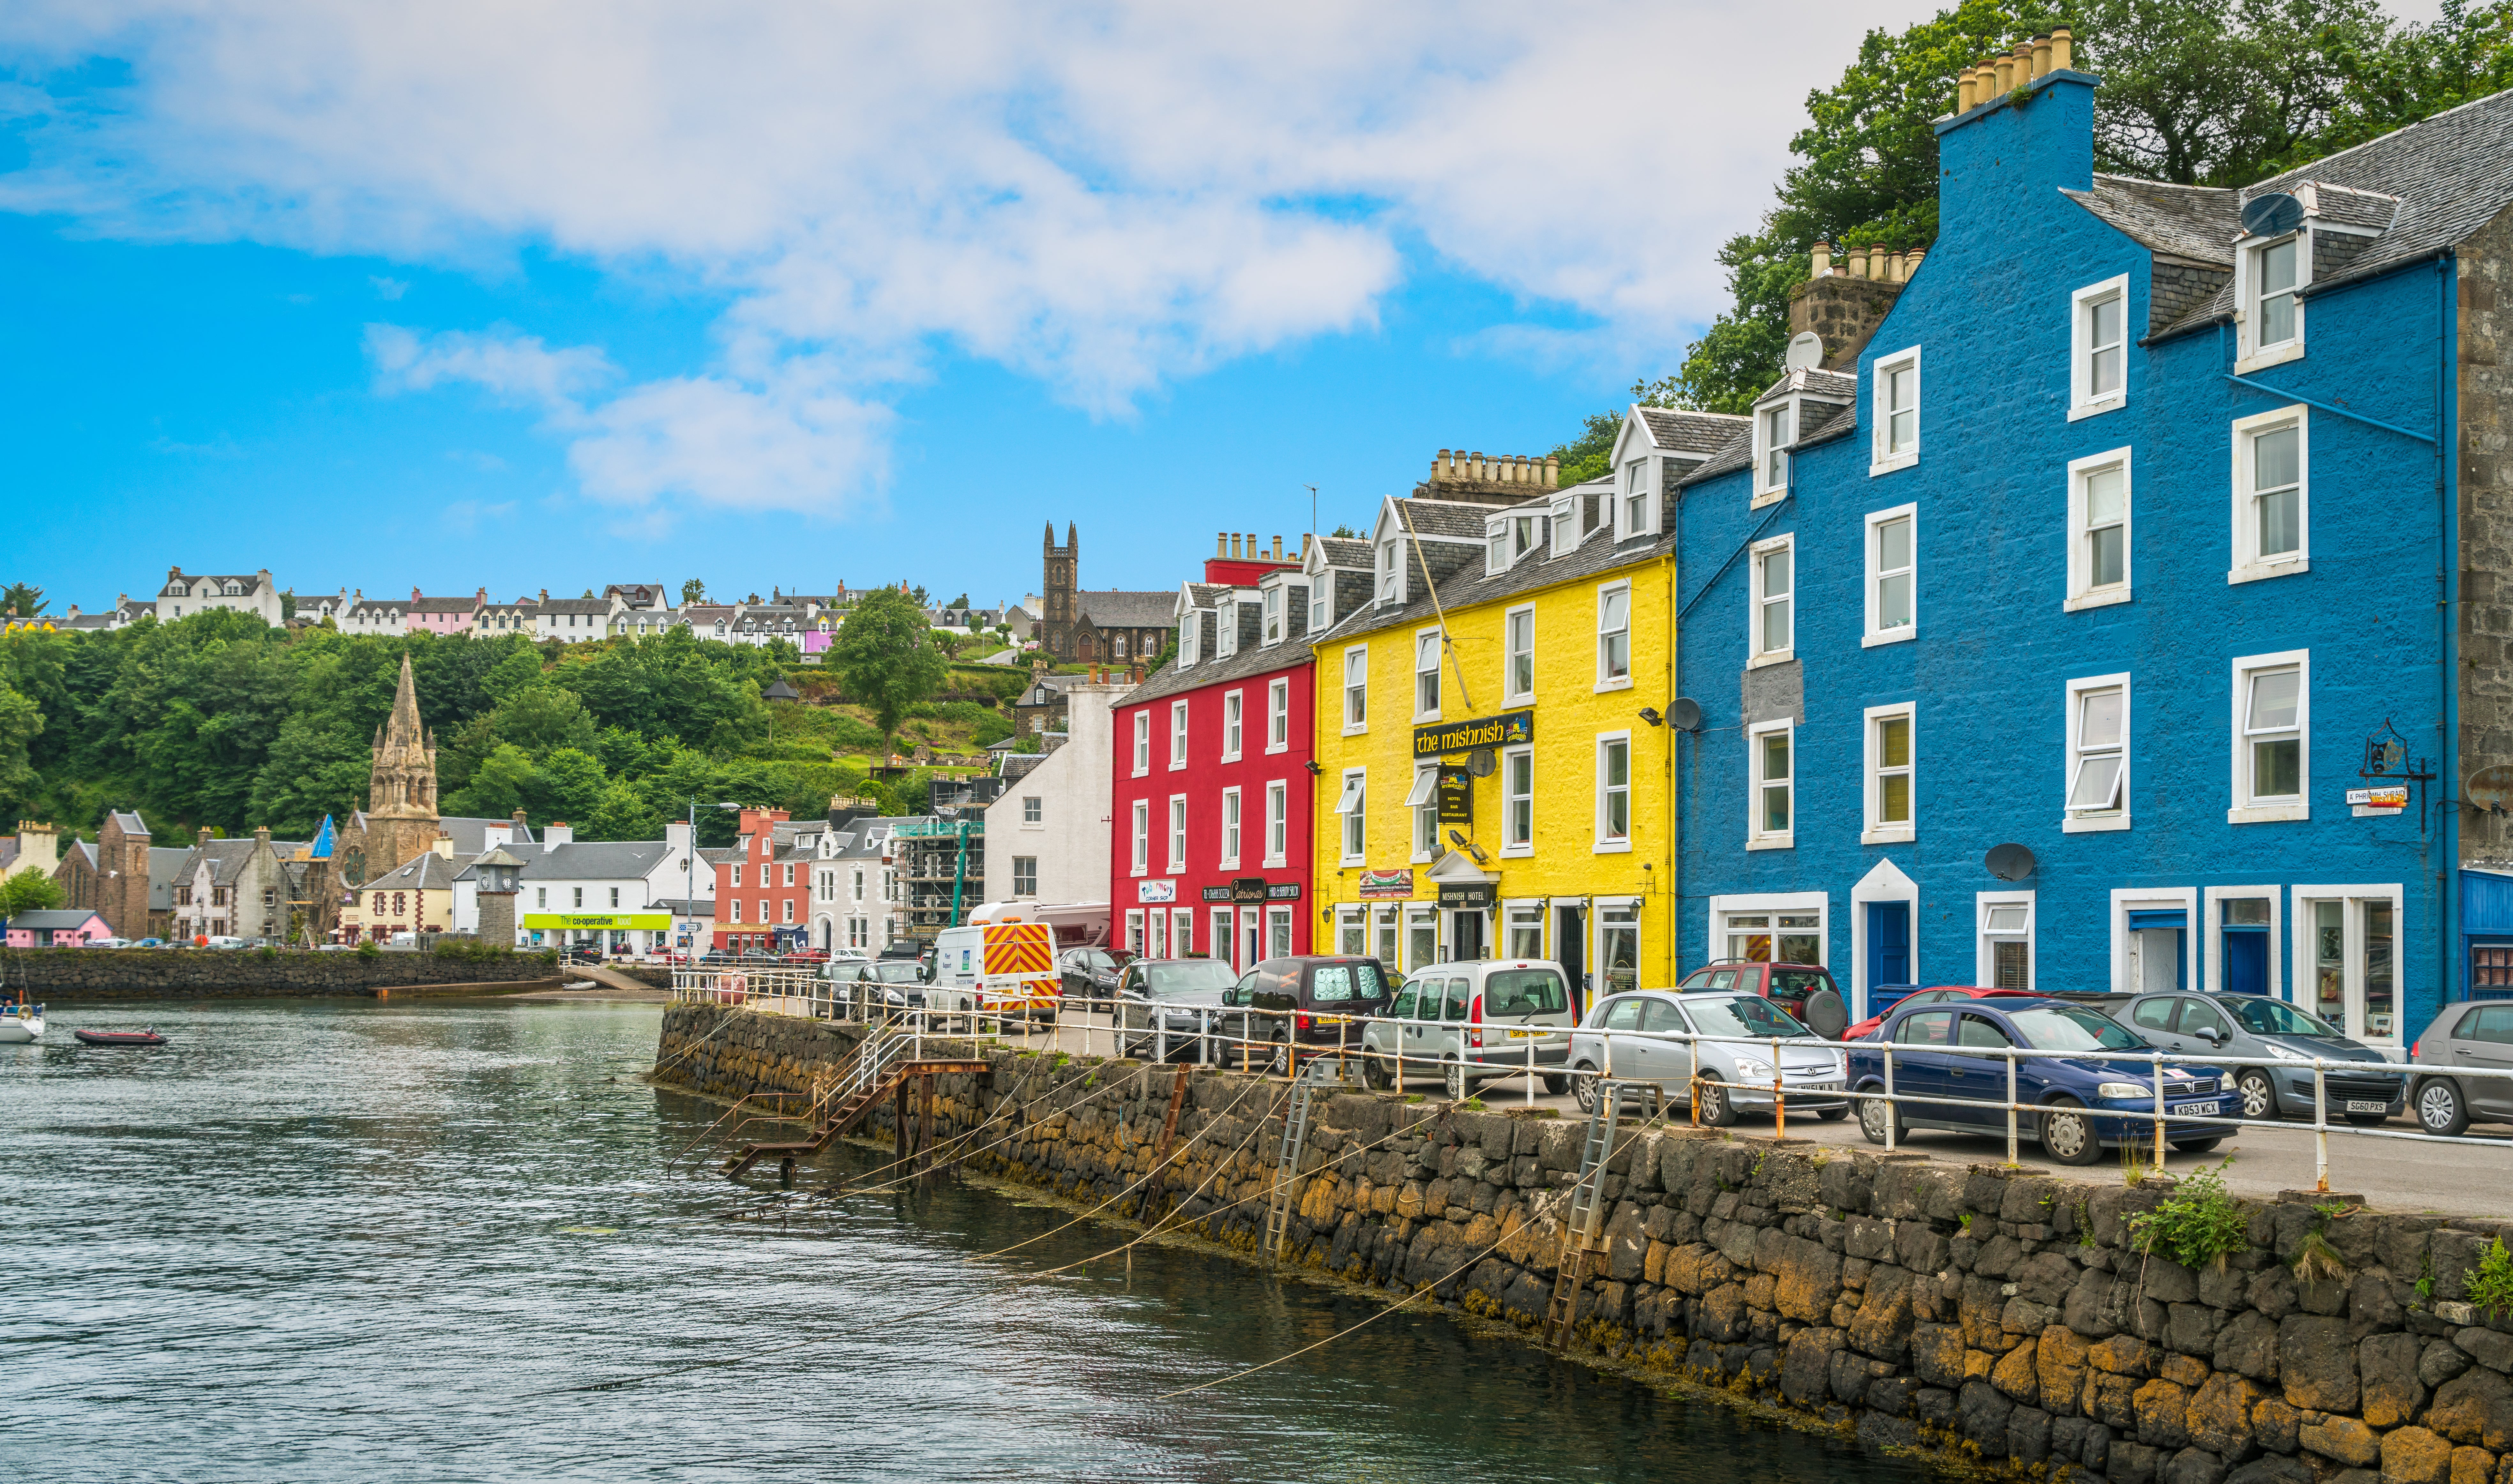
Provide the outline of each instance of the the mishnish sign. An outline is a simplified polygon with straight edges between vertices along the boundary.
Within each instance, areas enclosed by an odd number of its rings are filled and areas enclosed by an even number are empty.
[[[1413,753],[1416,758],[1429,758],[1476,749],[1526,744],[1533,741],[1534,711],[1522,710],[1501,715],[1415,727]]]

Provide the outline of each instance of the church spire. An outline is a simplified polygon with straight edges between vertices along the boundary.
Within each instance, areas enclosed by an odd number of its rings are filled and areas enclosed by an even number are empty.
[[[384,729],[385,741],[402,744],[415,744],[422,740],[415,690],[414,675],[409,655],[406,651],[402,658],[397,691],[389,722]]]

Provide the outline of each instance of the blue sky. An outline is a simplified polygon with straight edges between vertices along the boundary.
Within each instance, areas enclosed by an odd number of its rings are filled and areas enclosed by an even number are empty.
[[[0,384],[17,556],[6,575],[88,607],[154,589],[166,570],[270,570],[297,591],[573,592],[611,581],[702,578],[715,595],[900,580],[991,603],[1036,589],[1041,523],[1081,527],[1086,586],[1166,587],[1191,574],[1219,528],[1298,537],[1314,483],[1329,528],[1416,481],[1439,447],[1539,454],[1675,360],[1725,296],[1714,249],[1767,206],[1807,90],[1836,78],[1866,25],[1901,25],[1933,7],[1809,0],[1777,47],[1753,9],[1695,3],[1285,5],[1248,16],[1157,5],[701,8],[581,0],[457,0],[402,14],[316,4],[27,0],[0,15]]]

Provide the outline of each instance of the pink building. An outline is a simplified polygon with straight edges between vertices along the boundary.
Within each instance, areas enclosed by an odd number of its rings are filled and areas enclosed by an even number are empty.
[[[13,949],[81,946],[114,937],[112,928],[98,913],[87,908],[27,911],[8,919],[7,946]]]
[[[471,598],[425,597],[416,586],[406,611],[407,629],[448,635],[467,633],[473,628],[479,612],[488,603],[484,586]]]

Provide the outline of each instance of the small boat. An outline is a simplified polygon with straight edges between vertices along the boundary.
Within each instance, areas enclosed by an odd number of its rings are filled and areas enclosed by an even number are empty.
[[[166,1044],[166,1038],[151,1029],[126,1032],[95,1031],[81,1029],[72,1031],[74,1037],[84,1044],[100,1046],[148,1046]]]
[[[44,1005],[10,1002],[0,1005],[0,1044],[39,1041],[44,1029]]]

